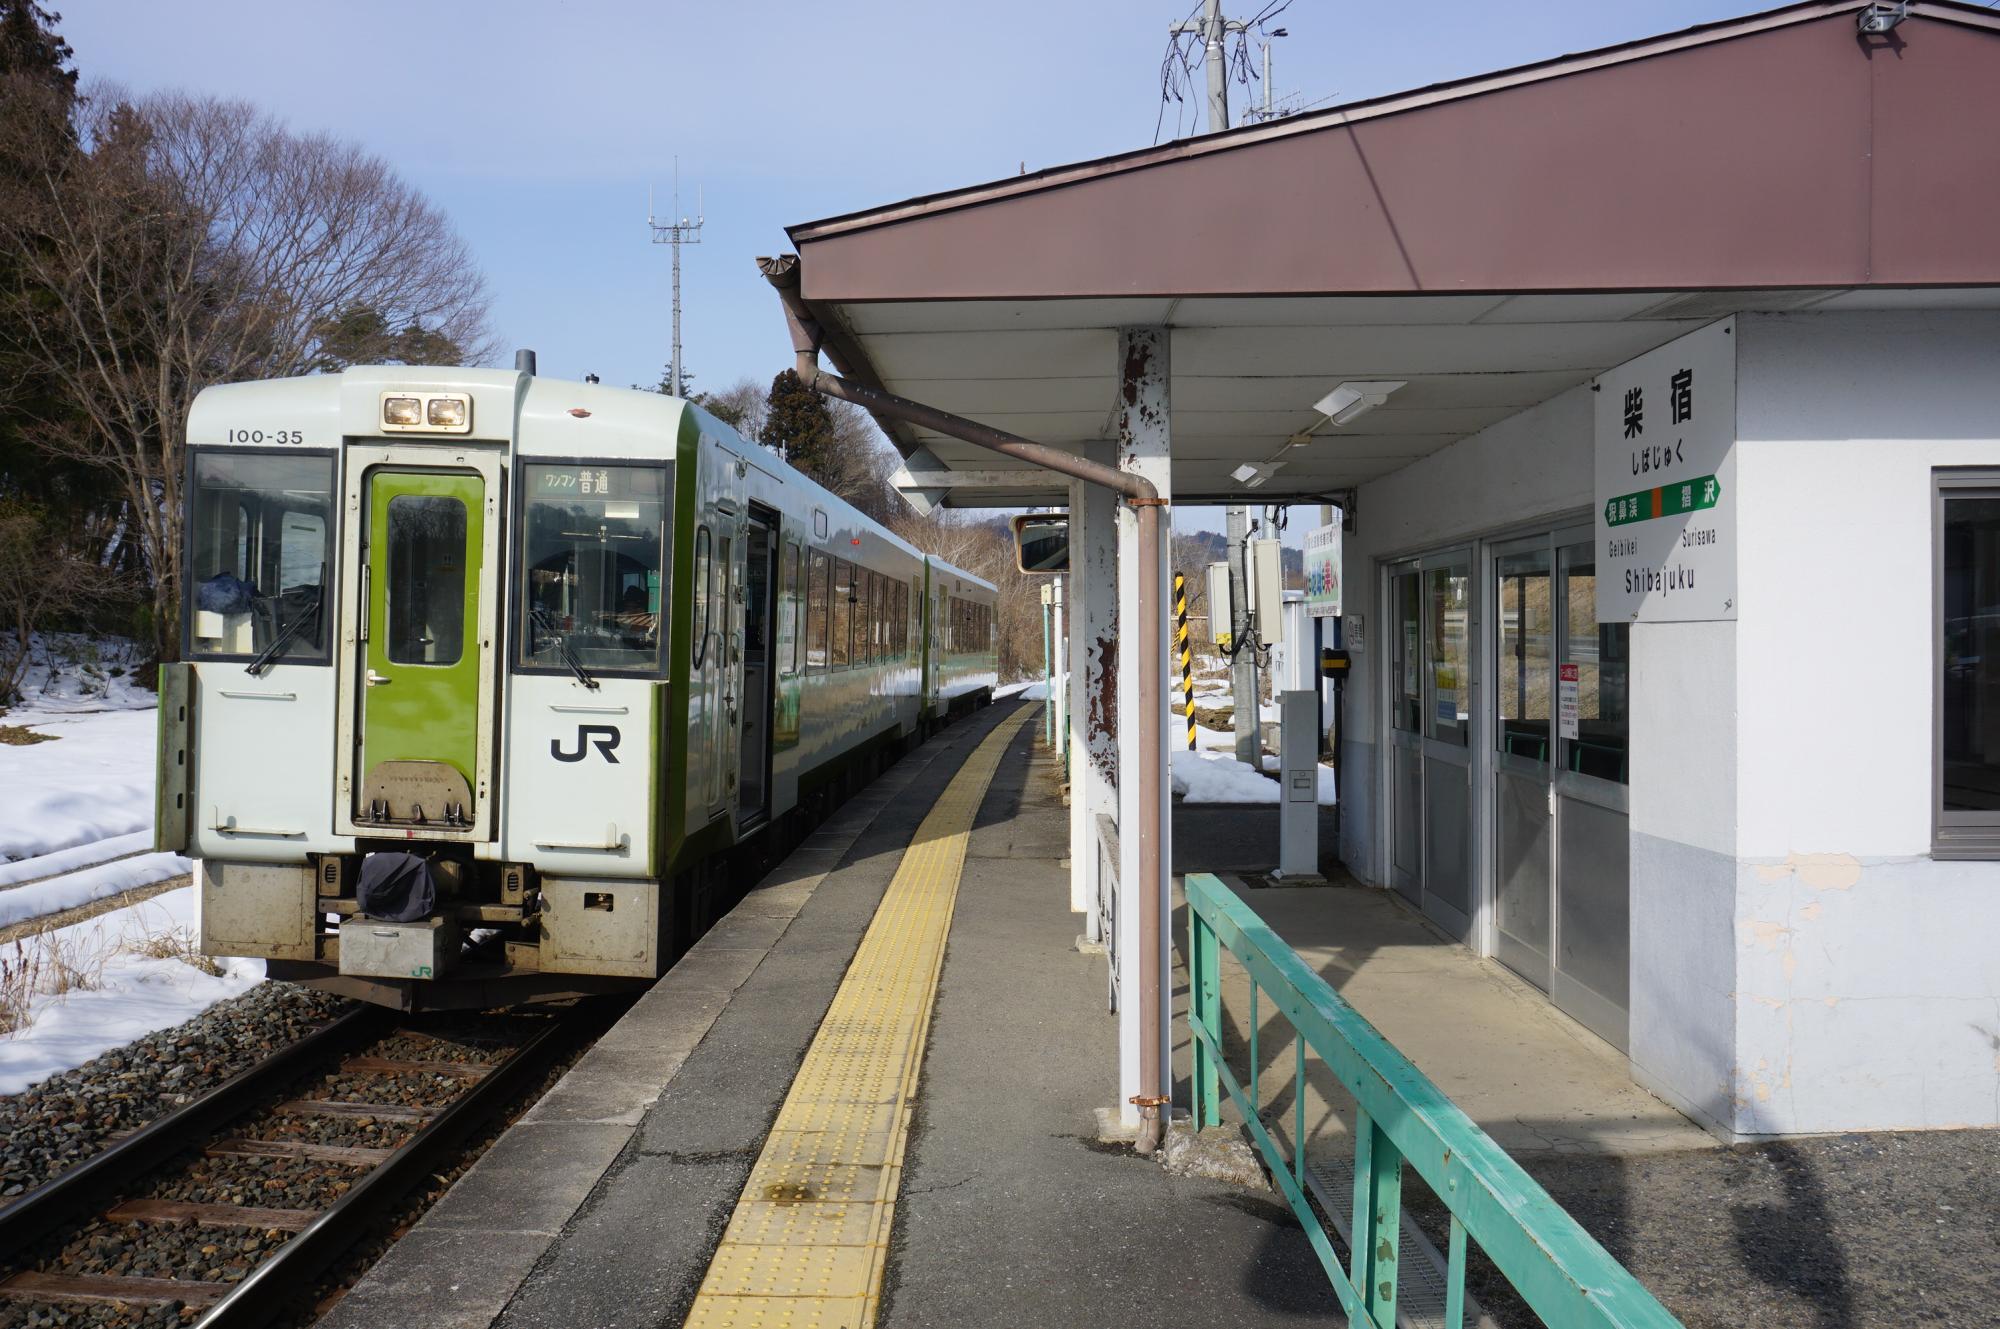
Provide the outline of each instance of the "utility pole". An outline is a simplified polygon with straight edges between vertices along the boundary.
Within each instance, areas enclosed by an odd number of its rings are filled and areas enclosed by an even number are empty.
[[[1246,542],[1248,535],[1248,515],[1246,506],[1237,503],[1227,508],[1227,554],[1231,597],[1230,616],[1234,744],[1236,759],[1260,769],[1261,741],[1255,652],[1244,645],[1255,625],[1247,611]],[[1229,129],[1225,40],[1230,33],[1243,31],[1244,24],[1223,18],[1220,0],[1206,0],[1201,21],[1178,24],[1169,30],[1172,34],[1199,33],[1204,43],[1209,133]]]
[[[681,351],[681,249],[683,245],[698,244],[704,219],[698,198],[697,214],[692,221],[678,213],[678,161],[676,157],[674,170],[673,217],[667,224],[659,223],[654,217],[649,194],[648,221],[652,243],[672,245],[672,334],[669,379],[670,394],[677,398],[682,396]]]

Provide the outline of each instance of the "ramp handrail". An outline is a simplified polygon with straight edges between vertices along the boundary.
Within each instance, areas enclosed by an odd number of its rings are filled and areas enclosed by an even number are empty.
[[[1406,1160],[1450,1213],[1445,1325],[1458,1329],[1463,1323],[1467,1239],[1483,1250],[1517,1293],[1551,1329],[1678,1329],[1679,1322],[1494,1141],[1337,993],[1216,876],[1190,873],[1183,882],[1189,913],[1189,1021],[1192,1035],[1194,1119],[1197,1127],[1220,1125],[1221,1088],[1226,1087],[1277,1183],[1304,1227],[1353,1325],[1394,1329],[1403,1164]],[[1344,1270],[1320,1221],[1307,1199],[1304,1124],[1305,1055],[1309,1047],[1356,1100],[1351,1266]],[[1286,1158],[1258,1115],[1258,994],[1267,994],[1294,1029],[1296,1056],[1291,1159]],[[1225,947],[1250,975],[1250,1088],[1248,1096],[1223,1056],[1220,954]]]

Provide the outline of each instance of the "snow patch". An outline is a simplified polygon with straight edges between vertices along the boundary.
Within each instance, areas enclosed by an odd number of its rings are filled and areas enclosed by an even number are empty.
[[[1177,750],[1170,755],[1173,792],[1191,803],[1275,803],[1279,801],[1280,785],[1229,755],[1215,752]]]
[[[95,865],[26,885],[0,891],[0,927],[69,909],[130,890],[191,873],[191,862],[179,854],[154,852]]]
[[[995,689],[993,695],[996,700],[1015,697],[1025,700],[1046,700],[1049,692],[1047,681],[1025,681],[1006,685]]]
[[[149,957],[139,953],[149,938],[198,931],[196,893],[190,886],[23,941],[8,950],[7,960],[15,963],[39,947],[46,955],[63,948],[104,958],[93,988],[33,997],[25,1026],[0,1041],[0,1094],[16,1094],[53,1074],[73,1068],[106,1051],[193,1017],[217,1002],[249,990],[264,978],[264,961],[235,958],[219,960],[223,973],[214,977],[177,959]]]
[[[149,830],[92,842],[47,854],[0,865],[0,888],[47,877],[146,852],[151,848],[154,837]]]
[[[0,862],[46,855],[153,828],[156,718],[154,710],[118,709],[95,712],[13,711],[4,720],[56,738],[31,745],[0,745],[0,788],[8,792],[0,804]],[[25,878],[46,875],[42,870],[24,872]]]

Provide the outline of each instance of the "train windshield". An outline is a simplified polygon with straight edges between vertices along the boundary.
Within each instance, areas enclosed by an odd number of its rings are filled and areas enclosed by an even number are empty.
[[[662,604],[672,474],[665,467],[569,463],[528,463],[523,468],[524,513],[519,662],[525,667],[566,670],[576,663],[591,671],[656,671],[661,664]]]
[[[322,611],[322,589],[329,585],[332,555],[334,460],[330,454],[264,454],[205,449],[194,454],[188,566],[186,571],[189,654],[199,658],[257,657],[278,643],[277,658],[319,661],[326,660],[329,613]]]

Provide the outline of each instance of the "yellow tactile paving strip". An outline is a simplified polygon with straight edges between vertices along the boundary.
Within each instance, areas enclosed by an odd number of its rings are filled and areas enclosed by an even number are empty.
[[[702,1329],[867,1329],[875,1320],[915,1090],[968,841],[981,802],[1008,742],[1035,711],[1024,708],[1001,721],[960,768],[922,823],[890,884],[811,1045],[724,1233],[685,1325]]]

